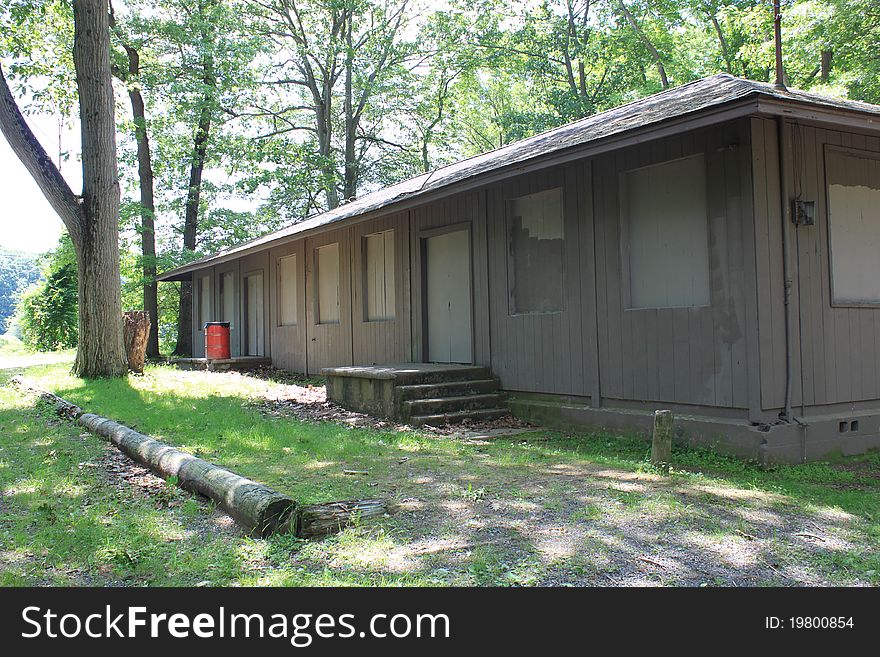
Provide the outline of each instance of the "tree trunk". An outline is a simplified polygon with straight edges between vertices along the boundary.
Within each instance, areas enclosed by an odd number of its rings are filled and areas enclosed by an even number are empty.
[[[124,314],[124,341],[130,371],[142,375],[144,366],[148,339],[151,333],[150,319],[148,311],[129,311]]]
[[[214,63],[212,54],[208,52],[203,59],[203,82],[205,89],[199,121],[195,133],[193,155],[190,170],[190,176],[185,209],[183,242],[184,252],[194,253],[196,246],[201,186],[214,107],[216,81],[214,75]],[[174,353],[179,356],[191,356],[193,352],[192,335],[193,286],[191,281],[182,281],[180,287],[180,300],[178,316],[178,333],[176,346]]]
[[[87,378],[124,375],[127,369],[123,344],[118,239],[120,192],[118,183],[113,93],[111,77],[109,31],[109,8],[107,0],[81,0],[73,3],[74,25],[74,41],[73,56],[76,73],[81,124],[83,184],[82,197],[75,196],[23,119],[0,71],[0,129],[67,228],[75,248],[78,267],[79,337],[74,373]]]
[[[123,344],[118,242],[120,195],[115,137],[114,96],[111,77],[110,52],[109,8],[107,0],[90,0],[73,3],[75,27],[74,56],[79,100],[82,140],[83,198],[84,218],[79,245],[77,249],[79,301],[79,341],[74,372],[82,377],[121,376],[127,372]]]
[[[154,181],[151,160],[151,152],[145,114],[145,104],[139,86],[139,52],[133,47],[123,41],[123,47],[127,55],[128,65],[127,71],[113,69],[118,78],[126,84],[131,106],[136,138],[140,199],[142,268],[143,284],[143,299],[144,307],[149,316],[150,331],[146,346],[146,357],[151,358],[159,358],[158,323],[158,295],[156,273]],[[113,12],[111,4],[110,24],[112,28],[116,29]],[[122,36],[117,29],[117,34],[122,40]]]
[[[827,84],[829,80],[832,65],[833,51],[829,49],[823,49],[821,53],[820,80],[823,84]]]

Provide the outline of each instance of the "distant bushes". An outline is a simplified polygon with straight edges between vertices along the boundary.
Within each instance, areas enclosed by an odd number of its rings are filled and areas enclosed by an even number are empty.
[[[21,339],[27,347],[39,351],[48,351],[76,347],[78,335],[78,310],[77,271],[75,257],[70,239],[66,235],[61,238],[59,246],[44,258],[43,279],[29,287],[19,298],[16,310],[16,317]]]

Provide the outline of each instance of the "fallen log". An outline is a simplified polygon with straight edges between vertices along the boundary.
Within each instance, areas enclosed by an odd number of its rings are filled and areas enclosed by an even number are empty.
[[[158,441],[111,420],[86,412],[79,418],[78,422],[93,432],[106,437],[124,453],[164,479],[174,478],[181,488],[204,496],[214,501],[250,533],[262,537],[281,531],[285,532],[297,505],[292,499],[265,486],[236,474],[228,470]]]
[[[384,501],[379,499],[368,499],[336,502],[298,506],[296,513],[296,525],[294,529],[297,536],[303,538],[313,538],[325,536],[342,530],[346,527],[364,520],[383,516],[388,513],[388,508]]]
[[[54,394],[25,383],[20,377],[14,377],[12,383],[30,392],[50,405],[59,416],[76,422],[94,433],[107,439],[133,460],[149,468],[152,472],[166,480],[173,479],[179,487],[211,499],[251,534],[262,537],[275,533],[293,533],[300,538],[318,538],[337,532],[359,521],[383,516],[389,511],[384,501],[376,499],[343,501],[299,506],[292,498],[176,448],[172,447],[107,418],[90,413],[85,413],[77,406]]]

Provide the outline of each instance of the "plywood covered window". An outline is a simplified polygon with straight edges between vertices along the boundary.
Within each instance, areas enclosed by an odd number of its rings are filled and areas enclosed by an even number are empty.
[[[564,273],[564,221],[562,188],[557,188],[520,197],[508,201],[508,264],[509,314],[544,313],[563,311],[565,306]]]
[[[630,308],[659,308],[705,306],[710,304],[708,229],[705,162],[701,154],[625,172],[621,177],[621,231],[625,286],[628,290]]]
[[[199,330],[204,330],[205,323],[212,321],[211,312],[211,277],[206,275],[198,278],[198,294],[199,322],[198,326]]]
[[[829,150],[826,158],[832,285],[834,303],[860,305],[866,304],[873,305],[880,304],[880,159],[833,150]]]
[[[220,314],[219,312],[220,321],[225,321],[230,323],[230,328],[234,328],[235,306],[235,273],[232,271],[221,273],[219,282],[220,288]]]
[[[388,230],[363,237],[365,321],[378,321],[393,320],[395,316],[395,271],[394,230]]]
[[[340,319],[339,304],[339,246],[337,242],[315,249],[315,276],[316,324],[338,324]]]
[[[278,258],[277,274],[278,278],[278,322],[280,326],[293,326],[297,324],[297,289],[298,283],[296,254]]]

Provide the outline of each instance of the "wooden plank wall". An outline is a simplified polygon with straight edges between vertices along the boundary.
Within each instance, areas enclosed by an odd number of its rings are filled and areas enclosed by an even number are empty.
[[[437,202],[416,208],[410,212],[410,255],[412,278],[411,293],[412,323],[412,344],[411,359],[415,362],[422,362],[424,352],[423,297],[421,280],[422,270],[422,252],[421,243],[424,231],[455,224],[470,224],[473,272],[473,287],[472,291],[473,307],[474,363],[491,366],[489,314],[489,283],[487,269],[486,197],[483,190],[459,194]]]
[[[591,175],[590,162],[579,162],[535,174],[525,175],[488,188],[488,227],[491,336],[491,364],[505,389],[593,397],[596,386],[595,300],[594,286]],[[509,311],[507,208],[510,199],[551,189],[563,187],[564,235],[564,254],[563,273],[565,292],[565,308],[558,312],[511,315]]]
[[[348,229],[352,246],[352,268],[349,280],[352,293],[351,311],[353,362],[360,365],[385,364],[410,361],[411,314],[410,309],[410,235],[408,213],[404,212],[356,224]],[[365,236],[389,229],[394,229],[395,295],[395,319],[367,322],[365,310],[365,269],[363,240]]]
[[[351,233],[345,228],[313,236],[305,240],[306,307],[307,329],[307,368],[309,373],[319,373],[321,368],[335,366],[353,364],[352,345],[352,319],[351,314],[352,294],[350,282],[351,278]],[[339,251],[339,322],[332,324],[317,324],[317,318],[315,264],[315,251],[318,247],[337,243]]]
[[[272,356],[271,326],[269,309],[270,305],[269,291],[270,287],[270,279],[274,270],[270,265],[269,251],[266,250],[243,257],[239,261],[238,296],[239,315],[241,319],[241,329],[239,333],[241,337],[241,353],[246,353],[246,330],[247,320],[244,307],[244,296],[241,292],[244,288],[246,276],[252,273],[262,272],[263,289],[264,351],[266,356]]]
[[[656,401],[742,409],[749,409],[749,353],[747,347],[747,307],[755,293],[747,285],[746,269],[752,266],[750,244],[744,240],[744,225],[751,222],[747,160],[741,153],[749,148],[748,124],[739,122],[648,143],[606,155],[593,162],[596,254],[598,330],[600,384],[602,397],[621,400]],[[628,309],[622,275],[619,182],[621,172],[699,153],[705,155],[709,230],[710,305],[702,307],[645,309]]]
[[[423,360],[422,238],[433,229],[456,224],[469,224],[472,238],[474,325],[474,361],[492,367],[506,390],[561,394],[614,404],[614,400],[662,402],[754,410],[759,406],[759,365],[757,295],[772,286],[772,275],[756,269],[756,243],[762,244],[763,267],[773,266],[768,249],[776,249],[770,236],[755,233],[752,212],[772,212],[772,199],[764,199],[763,209],[752,202],[752,166],[768,166],[750,153],[751,123],[744,121],[649,142],[594,159],[575,162],[420,206],[412,210],[322,233],[272,250],[265,279],[273,284],[268,300],[273,356],[279,366],[316,373],[324,366]],[[711,305],[699,308],[629,309],[624,292],[620,236],[619,175],[624,171],[698,153],[704,153],[707,184]],[[560,312],[511,316],[508,305],[506,199],[562,186],[565,217],[565,309]],[[363,322],[363,235],[394,227],[397,307],[394,321]],[[314,248],[335,242],[340,243],[340,325],[314,325]],[[301,255],[303,327],[277,327],[277,256],[296,250]]]
[[[307,314],[306,258],[304,239],[271,249],[269,258],[270,268],[269,278],[270,284],[268,310],[271,332],[272,355],[273,363],[278,367],[297,372],[307,372],[306,348],[308,315]],[[296,281],[285,281],[285,284],[296,284],[296,325],[280,326],[279,310],[280,286],[278,267],[280,257],[296,255]]]
[[[880,308],[836,306],[832,304],[825,151],[828,146],[850,149],[854,152],[880,153],[880,137],[789,123],[787,129],[789,185],[788,196],[816,201],[816,225],[795,227],[786,220],[792,246],[794,281],[792,300],[796,320],[795,324],[793,405],[809,407],[880,399]],[[759,279],[768,283],[759,287],[759,306],[762,406],[768,410],[781,408],[784,402],[785,346],[781,250],[782,229],[776,222],[779,217],[779,179],[775,169],[778,161],[777,130],[775,120],[755,118],[751,120],[754,148],[755,225]],[[837,179],[849,175],[842,171],[829,171]]]

